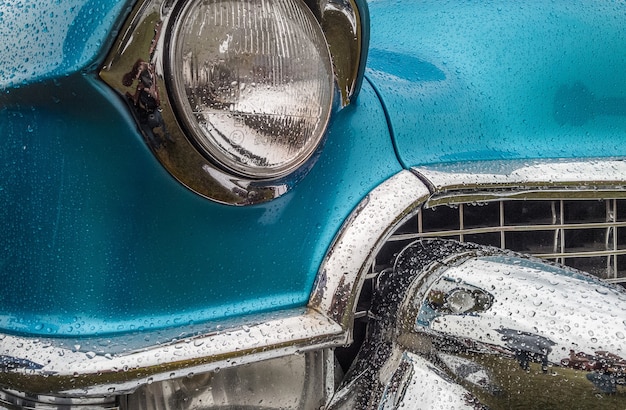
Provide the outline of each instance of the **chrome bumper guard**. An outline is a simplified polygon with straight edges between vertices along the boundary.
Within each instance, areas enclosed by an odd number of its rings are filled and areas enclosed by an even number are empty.
[[[619,408],[626,396],[626,327],[623,320],[626,309],[626,291],[584,273],[498,249],[452,241],[424,240],[410,245],[401,251],[393,268],[378,278],[370,311],[372,317],[364,345],[330,408],[335,409],[388,408],[440,408],[443,404],[450,409],[507,408]]]

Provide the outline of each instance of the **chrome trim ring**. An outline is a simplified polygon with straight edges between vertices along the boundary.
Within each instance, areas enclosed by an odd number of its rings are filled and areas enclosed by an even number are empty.
[[[286,192],[294,185],[297,178],[269,181],[258,181],[229,174],[205,158],[192,144],[177,120],[167,90],[164,71],[165,31],[174,15],[175,6],[178,2],[167,0],[145,0],[139,2],[133,10],[112,50],[107,57],[99,77],[120,94],[128,104],[133,115],[148,146],[159,161],[175,179],[194,192],[216,202],[233,205],[245,205],[264,202],[275,198]],[[134,109],[132,84],[134,71],[138,71],[138,65],[147,65],[152,75],[158,97],[159,106],[152,121],[145,119],[140,109]]]

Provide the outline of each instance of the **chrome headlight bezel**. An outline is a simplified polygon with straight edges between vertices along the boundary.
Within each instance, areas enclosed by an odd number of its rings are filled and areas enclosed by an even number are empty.
[[[182,24],[180,17],[197,2],[162,0],[144,0],[135,7],[114,47],[105,61],[100,77],[127,100],[144,139],[158,160],[180,183],[200,195],[219,203],[234,205],[246,205],[260,203],[274,199],[289,191],[310,171],[321,151],[331,113],[348,104],[356,95],[364,62],[360,59],[365,56],[366,38],[361,36],[361,22],[360,11],[367,13],[367,7],[352,0],[340,3],[293,0],[319,32],[318,41],[325,38],[321,28],[340,25],[345,36],[327,32],[325,48],[327,66],[331,73],[326,84],[331,97],[341,95],[335,102],[327,102],[328,107],[320,110],[319,125],[305,147],[282,163],[266,168],[247,164],[246,154],[232,156],[208,144],[197,125],[180,82],[172,72],[172,57],[177,29]],[[156,102],[146,113],[138,93],[142,84]]]

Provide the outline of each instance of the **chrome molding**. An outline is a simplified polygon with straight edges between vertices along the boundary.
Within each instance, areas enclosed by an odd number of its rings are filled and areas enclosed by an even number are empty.
[[[562,198],[565,193],[568,200],[583,198],[626,198],[626,189],[621,178],[626,174],[623,161],[618,160],[572,162],[568,167],[562,161],[534,163],[532,176],[513,167],[511,172],[498,174],[459,174],[459,179],[481,181],[484,175],[499,175],[506,180],[506,186],[485,184],[464,185],[456,181],[452,172],[435,174],[430,170],[421,169],[419,175],[406,169],[384,182],[364,198],[343,225],[320,268],[307,308],[243,318],[237,322],[206,330],[154,337],[149,333],[122,336],[117,340],[67,340],[52,338],[30,338],[13,335],[0,335],[0,352],[3,368],[0,374],[0,385],[36,394],[82,398],[123,394],[149,383],[175,379],[193,372],[197,374],[213,370],[306,351],[349,344],[359,294],[364,282],[375,278],[379,267],[390,260],[379,260],[385,247],[394,242],[401,245],[403,240],[413,240],[419,236],[403,237],[398,228],[432,206],[459,205],[457,199],[491,200],[532,198],[540,194],[542,198]],[[570,170],[553,176],[547,171],[560,168]],[[607,229],[606,222],[601,222],[602,228]]]
[[[468,202],[466,196],[474,201],[516,197],[529,198],[536,194],[540,196],[547,190],[557,190],[563,195],[579,198],[587,197],[591,198],[602,197],[603,192],[613,192],[626,197],[626,159],[579,159],[516,161],[498,161],[444,164],[436,166],[414,167],[412,171],[427,182],[434,194],[429,201],[432,207],[440,203],[450,204]]]
[[[0,390],[0,408],[15,409],[42,410],[73,409],[71,410],[120,410],[116,403],[116,399],[114,396],[104,397],[99,397],[94,399],[74,398],[64,398],[40,395],[26,394],[22,392],[7,390]]]
[[[319,153],[314,153],[299,169],[283,177],[264,179],[255,179],[228,172],[205,157],[186,136],[186,132],[175,114],[172,97],[168,93],[165,57],[168,45],[168,32],[181,0],[144,0],[138,2],[124,26],[118,39],[106,59],[100,74],[101,79],[120,94],[129,105],[130,111],[134,117],[148,146],[159,161],[176,180],[199,195],[217,202],[232,205],[247,205],[265,202],[276,198],[287,192],[308,173]],[[366,42],[361,34],[363,29],[358,8],[354,0],[319,1],[317,16],[326,35],[336,72],[337,83],[340,89],[344,106],[357,94],[365,60]],[[150,66],[159,99],[159,109],[153,114],[146,114],[135,108],[132,101],[134,91],[132,75],[138,65]]]
[[[130,394],[120,398],[120,410],[209,409],[261,409],[265,410],[294,409],[321,409],[334,391],[334,364],[333,355],[329,348],[300,354],[285,356],[273,359],[225,369],[207,374],[198,374],[191,377],[185,377],[161,383],[153,383],[142,387]]]
[[[413,213],[429,196],[429,192],[425,185],[408,171],[402,171],[383,183],[369,194],[357,207],[346,221],[329,250],[327,256],[320,269],[308,306],[318,310],[341,325],[345,331],[350,331],[359,291],[365,278],[378,251],[392,233],[394,227]]]
[[[240,365],[345,343],[345,338],[341,328],[335,323],[311,309],[298,309],[292,311],[246,318],[245,323],[217,329],[210,333],[183,335],[167,340],[158,340],[158,334],[143,333],[139,335],[144,346],[127,346],[124,339],[133,339],[131,334],[114,339],[100,338],[96,340],[82,339],[30,338],[3,334],[0,339],[0,355],[2,367],[0,374],[0,385],[31,394],[81,398],[109,396],[132,392],[139,386]]]
[[[410,171],[402,171],[369,194],[346,223],[322,269],[308,308],[242,318],[233,324],[223,324],[203,332],[175,329],[167,335],[144,333],[124,335],[115,338],[81,339],[31,338],[14,335],[0,335],[0,352],[3,368],[0,374],[0,385],[32,395],[84,398],[117,395],[132,392],[140,386],[169,380],[296,353],[344,345],[350,342],[351,321],[355,296],[354,291],[364,279],[367,267],[379,245],[384,243],[392,228],[427,197],[429,191]]]

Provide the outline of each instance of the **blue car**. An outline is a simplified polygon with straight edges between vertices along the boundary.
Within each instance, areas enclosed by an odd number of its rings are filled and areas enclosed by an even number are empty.
[[[626,6],[622,2],[592,1],[312,0],[9,0],[0,2],[0,138],[0,405],[12,409],[375,409],[626,408],[626,91]]]

